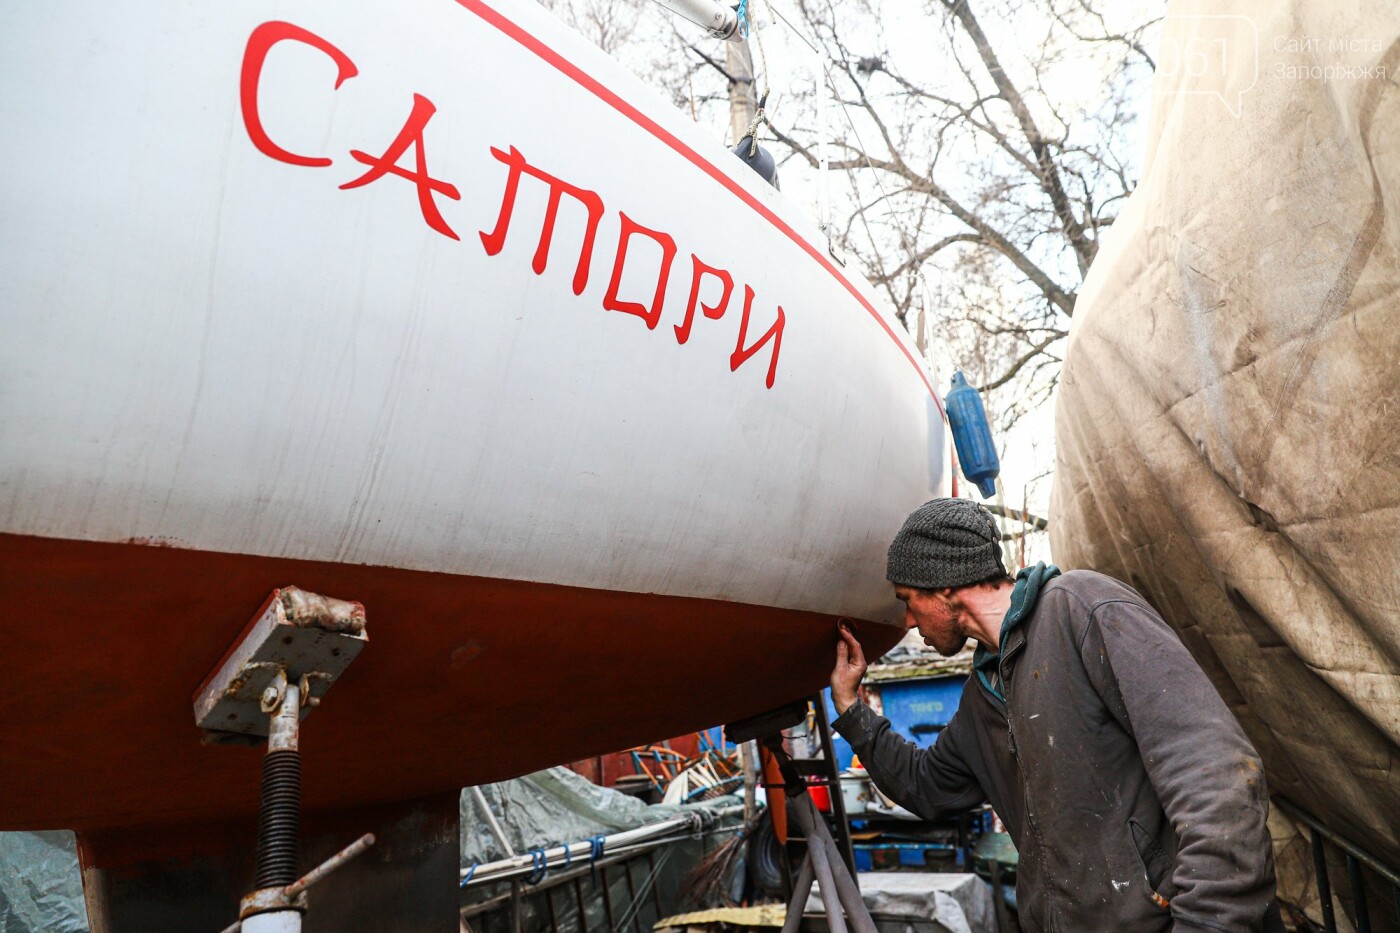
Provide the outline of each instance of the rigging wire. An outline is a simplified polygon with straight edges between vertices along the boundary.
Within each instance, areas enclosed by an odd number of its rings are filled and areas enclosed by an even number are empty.
[[[757,154],[758,144],[757,132],[760,125],[767,124],[772,127],[766,112],[766,107],[770,91],[770,71],[760,29],[753,33],[759,51],[763,80],[763,89],[754,115],[741,139],[746,137],[750,140],[749,157],[753,158]],[[747,11],[748,0],[741,0],[737,12],[741,34],[747,39],[750,33],[750,21]],[[765,0],[771,21],[773,11],[770,0]]]

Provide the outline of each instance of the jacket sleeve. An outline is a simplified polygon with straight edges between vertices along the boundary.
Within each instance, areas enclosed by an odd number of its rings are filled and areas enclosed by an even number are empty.
[[[1170,900],[1176,930],[1217,930],[1244,933],[1257,929],[1275,892],[1270,835],[1266,827],[1267,794],[1261,760],[1231,712],[1173,630],[1147,604],[1125,598],[1099,604],[1091,612],[1079,649],[1089,676],[1108,709],[1135,740],[1150,781],[1177,837],[1178,850],[1171,878],[1177,893]]]
[[[933,746],[923,749],[893,733],[889,722],[859,700],[833,722],[833,728],[846,738],[880,789],[899,804],[924,819],[932,820],[976,806],[986,799],[983,791],[957,750],[961,729],[957,713]]]

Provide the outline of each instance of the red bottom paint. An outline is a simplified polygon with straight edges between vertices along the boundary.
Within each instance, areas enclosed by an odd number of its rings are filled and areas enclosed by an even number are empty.
[[[275,586],[292,585],[365,604],[370,642],[324,702],[303,721],[303,801],[308,810],[349,808],[424,796],[669,737],[750,715],[821,688],[834,659],[834,618],[825,615],[728,603],[403,570],[186,550],[140,544],[106,544],[0,534],[0,829],[92,829],[217,821],[257,810],[261,750],[203,745],[192,714],[191,695]],[[863,624],[860,633],[871,657],[884,652],[902,633],[891,626]]]

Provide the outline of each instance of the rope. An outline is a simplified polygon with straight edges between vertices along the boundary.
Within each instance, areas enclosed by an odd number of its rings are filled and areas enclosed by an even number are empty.
[[[835,82],[830,71],[828,57],[821,51],[780,11],[773,8],[770,0],[765,0],[769,13],[784,24],[790,32],[819,58],[823,86],[818,89],[818,94],[825,94],[828,89],[835,91]],[[838,95],[833,95],[859,146],[868,170],[880,193],[880,200],[888,204],[890,200],[890,193],[884,186],[881,173],[871,164],[866,147],[851,115],[849,105]],[[898,214],[890,210],[888,217],[907,256],[912,260],[916,259],[915,252]],[[854,183],[858,214],[872,246],[878,255],[880,247],[871,229],[864,207],[860,206],[860,190]],[[915,273],[927,289],[927,281],[921,269],[914,263]],[[925,305],[929,304],[930,298],[925,298]],[[759,42],[762,55],[761,35]],[[765,61],[765,88],[766,84],[766,65]]]
[[[599,834],[591,837],[587,840],[590,844],[590,875],[596,888],[597,882],[596,863],[603,856],[606,842],[606,835]]]
[[[546,850],[542,847],[536,847],[529,850],[532,860],[533,870],[526,880],[526,884],[536,885],[544,879],[548,872],[548,868]]]
[[[747,129],[745,134],[750,140],[749,157],[753,158],[758,150],[757,133],[760,124],[771,124],[765,110],[770,91],[769,72],[761,30],[754,34],[760,57],[763,81],[763,90],[754,116]],[[748,21],[746,12],[747,0],[741,0],[741,11],[745,11],[741,22],[744,27],[743,35],[747,38],[749,34],[747,27]],[[769,3],[769,14],[772,18],[771,2]]]
[[[470,882],[480,863],[473,862],[466,874],[459,883],[459,888],[465,888]]]
[[[767,99],[766,92],[760,100],[754,116],[741,139],[746,137],[750,139],[750,145],[748,155],[751,158],[755,156],[757,151],[757,130],[760,125],[769,122],[764,109]]]
[[[614,928],[622,931],[633,920],[635,915],[639,912],[644,900],[650,893],[657,880],[660,872],[674,852],[673,848],[668,847],[660,855],[649,874],[637,891],[633,899]]]

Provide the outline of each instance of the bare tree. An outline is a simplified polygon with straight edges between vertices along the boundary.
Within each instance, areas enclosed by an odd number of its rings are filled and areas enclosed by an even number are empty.
[[[639,29],[644,9],[639,0],[539,0],[542,5],[598,47],[612,55],[618,55],[631,47],[648,42],[648,31]]]
[[[1081,283],[1124,199],[1136,184],[1134,160],[1142,85],[1154,67],[1144,36],[1159,20],[1165,0],[928,0],[918,13],[902,0],[750,0],[749,9],[776,20],[766,40],[772,46],[786,36],[801,55],[818,54],[825,73],[820,87],[799,75],[762,75],[782,102],[768,108],[785,176],[794,168],[818,185],[819,93],[831,104],[825,130],[836,205],[830,232],[836,247],[855,258],[926,353],[956,362],[981,389],[1000,430],[1045,403],[1058,378],[1061,350]],[[669,89],[678,106],[732,141],[734,102],[753,99],[755,79],[743,58],[641,0],[553,0],[558,6],[572,4],[574,23],[645,77]]]
[[[1154,68],[1143,35],[1160,20],[1159,4],[1148,2],[1111,23],[1092,0],[926,0],[924,12],[936,40],[919,60],[886,41],[886,27],[909,28],[909,15],[885,17],[876,0],[858,4],[797,0],[801,29],[829,61],[827,88],[842,105],[842,118],[830,126],[831,170],[847,175],[854,210],[835,233],[842,247],[859,256],[868,273],[926,352],[938,341],[982,389],[1003,430],[1048,399],[1058,377],[1060,352],[1080,285],[1098,249],[1099,241],[1137,180],[1130,167],[1140,83]],[[788,109],[775,134],[796,158],[818,165],[810,106]]]

